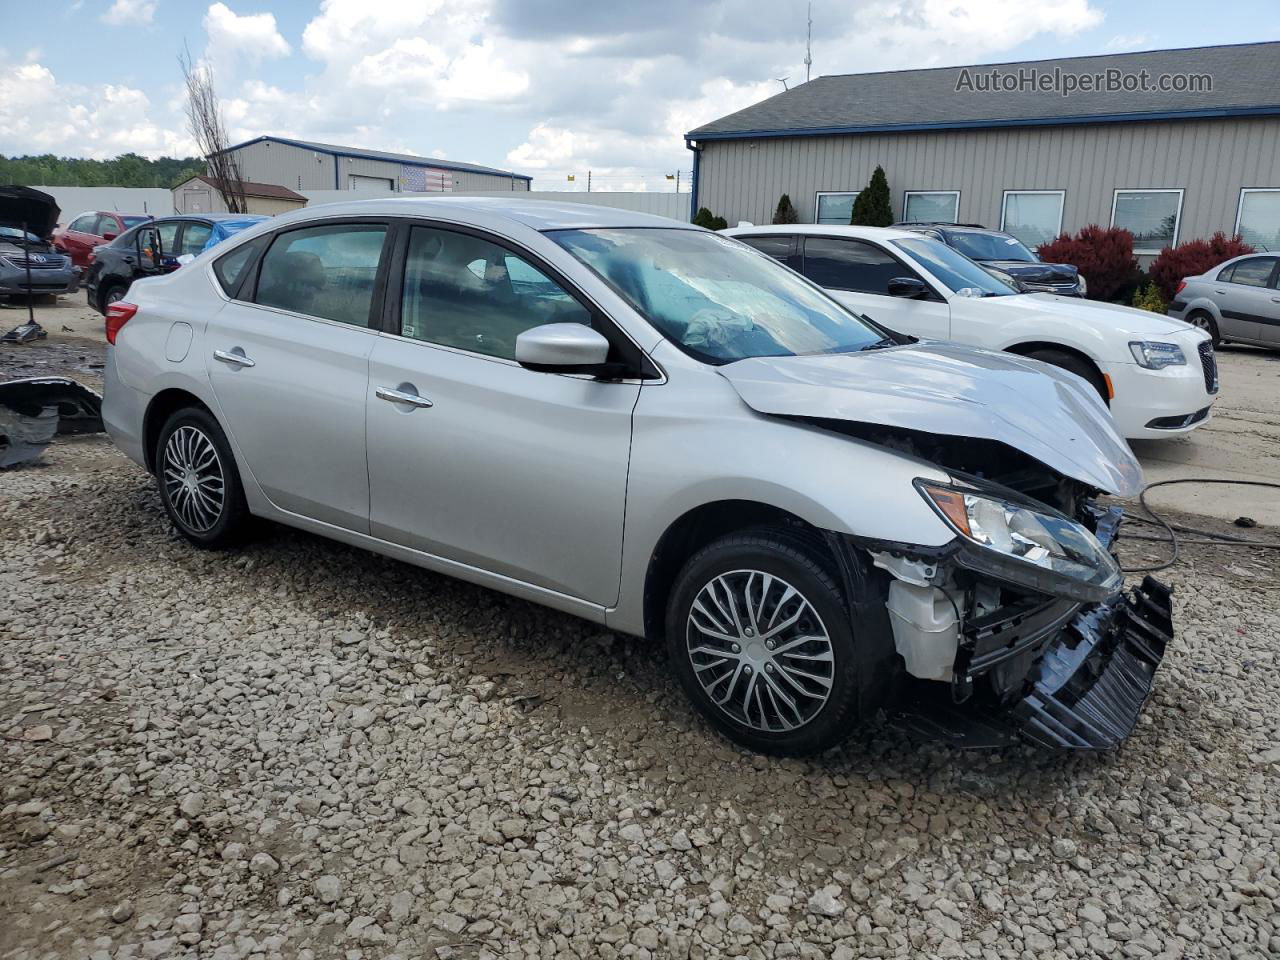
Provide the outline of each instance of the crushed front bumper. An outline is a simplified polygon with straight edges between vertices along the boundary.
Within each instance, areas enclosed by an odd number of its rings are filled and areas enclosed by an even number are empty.
[[[936,683],[917,692],[892,718],[896,725],[914,734],[968,748],[996,747],[1021,742],[1068,750],[1107,750],[1116,748],[1131,733],[1152,690],[1155,674],[1172,636],[1170,589],[1149,575],[1129,596],[1119,595],[1104,603],[1064,610],[1053,603],[1001,621],[1004,629],[977,636],[966,662],[958,662],[950,696],[939,696]],[[980,674],[1015,666],[1023,657],[1034,657],[1021,697],[1003,701],[968,699],[964,692]],[[1044,644],[1045,638],[1055,631],[1058,635]]]

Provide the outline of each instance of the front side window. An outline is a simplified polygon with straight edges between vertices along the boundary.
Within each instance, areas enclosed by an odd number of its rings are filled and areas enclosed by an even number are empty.
[[[1241,194],[1235,231],[1247,243],[1259,251],[1280,251],[1280,189],[1244,189]]]
[[[1064,191],[1005,191],[1004,196],[1001,223],[1001,229],[1028,247],[1034,249],[1060,235],[1065,195]]]
[[[975,233],[963,231],[948,231],[950,245],[969,258],[975,260],[1033,262],[1037,259],[1033,253],[1015,237],[991,233]]]
[[[513,361],[517,336],[528,329],[548,323],[573,322],[591,325],[591,313],[554,280],[522,258],[503,247],[475,236],[429,227],[414,227],[411,231],[403,284],[401,331],[403,336]]]
[[[547,235],[604,279],[663,335],[692,356],[707,363],[724,364],[747,358],[854,352],[886,342],[883,332],[845,309],[781,264],[762,258],[733,239],[702,231],[663,228],[639,229],[550,230]]]
[[[1012,295],[1018,291],[954,249],[938,241],[927,238],[890,241],[924,268],[952,291],[963,296],[986,297]]]
[[[1132,233],[1134,254],[1158,254],[1164,247],[1176,245],[1183,191],[1178,190],[1116,190],[1113,199],[1112,226],[1125,229]]]
[[[94,233],[98,217],[94,214],[87,214],[75,219],[68,228],[69,231],[88,233]]]
[[[1230,282],[1247,286],[1262,287],[1267,286],[1276,263],[1276,257],[1257,257],[1237,262],[1231,269]]]
[[[852,207],[859,192],[818,192],[816,201],[815,222],[819,224],[829,224],[850,225],[852,216]]]
[[[259,304],[361,327],[369,326],[375,281],[388,227],[375,224],[333,224],[288,231],[277,236],[263,258],[255,300]]]
[[[959,191],[907,191],[904,196],[903,220],[907,222],[930,222],[953,223],[958,219]]]
[[[874,294],[889,295],[888,285],[890,280],[901,277],[920,279],[916,273],[879,247],[861,240],[818,237],[806,237],[804,243],[803,274],[812,281],[825,288]]]
[[[198,256],[202,251],[211,234],[211,226],[205,223],[193,222],[188,222],[182,236],[180,247],[177,252],[178,256],[187,255]]]

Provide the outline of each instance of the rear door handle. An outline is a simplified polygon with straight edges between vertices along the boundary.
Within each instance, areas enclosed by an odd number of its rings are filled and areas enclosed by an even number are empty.
[[[237,348],[232,351],[214,350],[214,358],[220,361],[234,366],[245,367],[255,367],[255,362],[246,356]]]
[[[390,402],[406,404],[418,408],[430,408],[434,405],[430,400],[417,394],[387,387],[380,386],[375,389],[375,395],[379,398]]]
[[[1275,303],[1280,303],[1280,297],[1273,297],[1272,296],[1271,301]]]

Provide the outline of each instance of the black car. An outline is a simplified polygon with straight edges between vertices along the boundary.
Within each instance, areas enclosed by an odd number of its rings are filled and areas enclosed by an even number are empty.
[[[170,273],[191,257],[200,255],[212,241],[216,242],[265,218],[261,216],[240,214],[202,214],[164,217],[136,226],[109,242],[94,247],[85,282],[88,305],[104,315],[108,305],[124,298],[133,281],[142,277]]]
[[[920,232],[953,247],[994,274],[1014,278],[1027,292],[1045,292],[1069,296],[1084,297],[1087,289],[1086,281],[1073,265],[1043,263],[1035,253],[1010,234],[986,228],[979,224],[963,224],[928,222],[902,222],[892,225],[898,228]]]

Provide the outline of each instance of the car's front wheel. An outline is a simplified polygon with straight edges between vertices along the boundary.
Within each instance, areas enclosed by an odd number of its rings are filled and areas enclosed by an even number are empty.
[[[854,637],[846,604],[829,565],[811,543],[783,528],[764,528],[724,537],[701,550],[688,561],[671,591],[666,620],[666,633],[672,665],[691,700],[710,723],[735,742],[760,752],[796,756],[818,753],[843,741],[858,723],[858,660],[854,655]]]
[[[238,472],[224,433],[211,414],[200,407],[189,407],[174,412],[160,430],[153,459],[162,502],[169,517],[180,533],[193,544],[201,548],[215,549],[238,544],[247,532],[250,518]]]
[[[1039,349],[1026,354],[1031,358],[1056,366],[1080,377],[1092,385],[1104,402],[1109,404],[1110,400],[1107,384],[1098,368],[1089,360],[1064,350],[1050,349]]]

